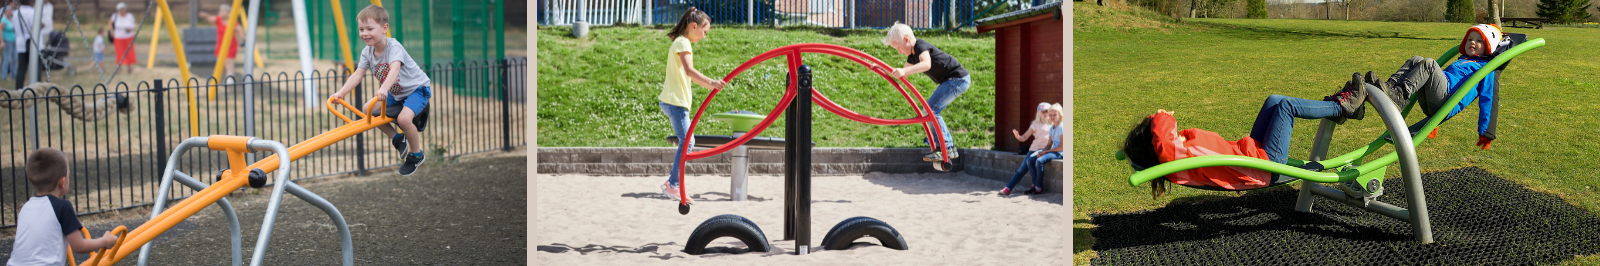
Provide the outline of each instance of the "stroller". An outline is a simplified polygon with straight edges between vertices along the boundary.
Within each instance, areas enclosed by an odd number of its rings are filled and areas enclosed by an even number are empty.
[[[41,49],[41,66],[49,70],[57,70],[66,69],[69,76],[75,76],[76,70],[66,59],[69,54],[70,44],[64,31],[50,31],[47,35],[46,41]]]

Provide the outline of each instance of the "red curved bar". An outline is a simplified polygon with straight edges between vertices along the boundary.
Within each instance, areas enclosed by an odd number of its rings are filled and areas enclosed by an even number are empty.
[[[887,63],[858,50],[838,45],[814,43],[804,43],[785,46],[770,50],[754,57],[737,67],[721,80],[726,83],[741,73],[758,64],[779,56],[787,56],[789,83],[781,100],[756,127],[749,132],[729,142],[710,149],[696,152],[688,152],[688,145],[680,145],[677,152],[682,160],[677,161],[678,167],[680,203],[687,203],[686,182],[684,164],[688,161],[712,156],[729,151],[747,142],[757,136],[774,122],[798,93],[798,68],[803,62],[802,53],[817,53],[841,57],[865,66],[888,81],[909,103],[916,116],[908,119],[884,119],[860,114],[838,105],[816,90],[811,92],[815,102],[824,109],[851,120],[876,125],[899,125],[921,123],[928,138],[944,144],[942,133],[926,124],[936,122],[931,104],[918,100],[925,99],[904,77],[897,78],[889,76],[884,70],[891,68]],[[687,144],[683,141],[692,141],[695,129],[705,110],[721,89],[715,89],[710,92],[697,109],[684,139],[679,143]],[[947,154],[944,145],[939,145],[936,149]]]

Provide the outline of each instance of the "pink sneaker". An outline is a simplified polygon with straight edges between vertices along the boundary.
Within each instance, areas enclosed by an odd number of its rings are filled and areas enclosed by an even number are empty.
[[[1006,196],[1011,194],[1011,192],[1010,188],[1003,188],[999,193],[999,195]]]
[[[679,190],[678,186],[674,185],[669,182],[667,182],[661,185],[662,193],[674,201],[682,201],[678,194]]]

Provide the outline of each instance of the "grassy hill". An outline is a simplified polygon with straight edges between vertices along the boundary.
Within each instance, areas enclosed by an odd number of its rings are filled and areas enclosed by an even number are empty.
[[[1308,20],[1204,19],[1162,20],[1140,12],[1080,3],[1075,5],[1075,20],[1074,67],[1074,247],[1076,264],[1086,264],[1093,256],[1088,213],[1145,210],[1164,206],[1177,198],[1208,195],[1230,197],[1236,194],[1178,188],[1162,199],[1151,200],[1148,187],[1129,187],[1126,180],[1132,172],[1126,164],[1111,157],[1135,121],[1161,108],[1177,111],[1181,128],[1199,127],[1232,139],[1247,136],[1261,103],[1268,95],[1279,94],[1314,99],[1336,92],[1354,71],[1390,74],[1405,60],[1414,54],[1433,59],[1455,46],[1470,24]],[[1476,148],[1477,107],[1475,103],[1441,127],[1438,138],[1423,143],[1418,150],[1423,173],[1469,166],[1480,167],[1532,189],[1553,194],[1591,212],[1600,212],[1600,181],[1594,171],[1600,164],[1585,157],[1600,153],[1600,123],[1593,122],[1595,103],[1600,100],[1600,61],[1594,60],[1594,51],[1600,47],[1600,29],[1580,28],[1506,29],[1548,41],[1546,46],[1518,57],[1502,76],[1500,137],[1489,151]],[[1338,128],[1329,154],[1341,154],[1371,140],[1384,130],[1379,120],[1369,115],[1367,120],[1350,122]],[[1316,126],[1314,122],[1297,122],[1290,157],[1306,158]],[[1600,265],[1600,256],[1589,255],[1565,263],[1572,265]],[[1123,23],[1098,18],[1120,18],[1134,21]],[[1391,177],[1400,171],[1391,165]],[[1413,111],[1412,122],[1420,119]]]
[[[570,38],[570,28],[543,28],[538,31],[539,146],[658,147],[669,146],[662,138],[674,134],[656,100],[663,82],[668,43],[665,27],[594,27],[587,39]],[[896,67],[905,59],[881,42],[885,34],[883,30],[848,30],[805,28],[779,29],[714,25],[708,38],[695,45],[695,66],[709,76],[720,78],[755,55],[786,45],[804,43],[826,43],[846,46],[866,52]],[[992,34],[925,32],[915,33],[956,57],[972,74],[973,85],[949,107],[944,115],[959,146],[986,148],[993,142],[994,65]],[[813,67],[816,86],[830,99],[856,112],[882,118],[900,119],[914,117],[909,105],[889,83],[858,64],[832,56],[808,53],[804,60]],[[846,119],[814,107],[814,140],[820,147],[923,147],[921,126],[873,126]],[[744,72],[708,106],[707,114],[737,110],[769,113],[782,96],[788,71],[780,57]],[[697,134],[725,135],[731,132],[727,124],[706,118],[696,129]],[[931,94],[936,85],[922,74],[908,78],[923,95]],[[776,123],[761,136],[783,137],[784,128]],[[695,109],[710,91],[697,86],[694,90]]]

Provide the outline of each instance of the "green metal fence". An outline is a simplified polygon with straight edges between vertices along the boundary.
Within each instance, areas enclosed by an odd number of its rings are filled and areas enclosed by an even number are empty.
[[[399,40],[413,57],[425,70],[464,61],[493,61],[505,58],[505,0],[458,0],[448,1],[382,0],[382,4],[390,13],[390,35]],[[331,0],[289,0],[305,1],[312,54],[315,59],[342,61],[337,23],[346,23],[346,39],[350,40],[352,57],[357,60],[359,51],[366,46],[360,42],[355,17],[362,9],[371,4],[371,0],[339,0],[344,22],[336,21]],[[291,2],[267,0],[263,3],[261,27],[293,28]],[[468,87],[463,82],[470,80],[504,82],[497,76],[491,76],[486,73],[471,73],[486,75],[482,77],[454,79],[453,86]],[[283,49],[291,52],[273,51],[272,46],[262,50],[265,56],[276,58],[293,57],[293,46]],[[281,38],[293,39],[292,31],[269,31],[264,38],[266,42]],[[499,97],[499,91],[459,92],[460,94],[484,97]],[[468,75],[468,73],[454,73],[458,75]]]

